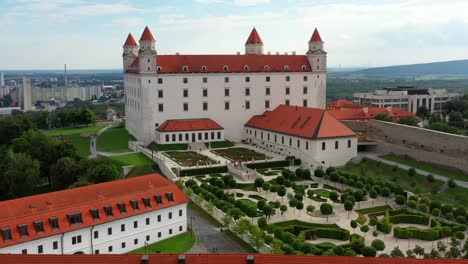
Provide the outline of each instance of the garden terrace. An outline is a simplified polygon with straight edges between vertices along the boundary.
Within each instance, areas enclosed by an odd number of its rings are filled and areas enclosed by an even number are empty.
[[[186,176],[193,176],[197,175],[197,177],[206,177],[206,174],[215,173],[223,173],[228,172],[228,170],[226,166],[215,166],[211,167],[199,168],[193,169],[189,169],[181,170],[179,176],[183,177]]]
[[[147,147],[151,150],[160,151],[166,151],[183,150],[187,150],[188,148],[188,144],[183,143],[169,144],[158,144],[154,142],[153,142]]]
[[[193,151],[168,151],[163,154],[167,156],[176,162],[180,165],[186,167],[200,166],[214,164],[218,163],[219,162],[213,160],[208,157]]]
[[[127,177],[130,177],[144,175],[148,174],[153,173],[152,164],[154,164],[154,162],[142,153],[134,153],[136,154],[131,154],[114,156],[110,157],[110,159],[115,162],[114,163],[120,167],[121,166],[129,166],[131,165],[136,167],[131,171]]]
[[[130,135],[126,129],[121,127],[114,127],[107,130],[98,137],[97,142],[97,147],[96,145],[98,151],[107,152],[113,152],[117,153],[122,152],[126,152],[130,151],[128,147],[128,142],[136,140],[132,135]]]
[[[177,254],[184,253],[190,249],[195,244],[196,238],[196,233],[192,231],[189,231],[178,235],[146,246],[129,252],[131,254],[159,253],[168,253]]]
[[[65,142],[72,144],[75,148],[79,156],[83,157],[87,157],[91,154],[90,149],[90,135],[95,134],[99,131],[104,128],[104,125],[94,125],[96,126],[91,126],[75,128],[68,128],[43,131],[44,134],[58,138]]]
[[[276,223],[269,225],[271,226],[280,228],[283,232],[288,232],[296,236],[301,236],[305,235],[305,238],[317,237],[324,238],[328,238],[346,241],[350,239],[350,235],[349,231],[341,228],[334,224],[320,224],[298,221],[300,220],[290,220]]]
[[[224,149],[212,150],[211,152],[215,154],[223,157],[232,161],[240,161],[244,162],[247,161],[260,160],[264,160],[268,157],[265,154],[259,153],[253,150],[245,148],[227,148],[229,149]]]

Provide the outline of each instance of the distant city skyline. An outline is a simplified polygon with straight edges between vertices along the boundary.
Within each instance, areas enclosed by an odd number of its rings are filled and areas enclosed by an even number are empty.
[[[234,54],[238,51],[243,52],[244,44],[251,30],[255,26],[265,45],[265,51],[304,54],[307,48],[307,42],[316,26],[319,30],[328,53],[329,67],[371,67],[466,59],[468,47],[468,17],[464,14],[468,7],[468,2],[460,0],[446,2],[431,0],[385,0],[376,2],[368,0],[320,0],[316,1],[300,0],[221,0],[139,1],[55,0],[8,0],[0,2],[0,33],[4,41],[0,42],[0,70],[59,69],[66,63],[70,69],[117,69],[122,67],[121,62],[122,46],[129,31],[138,40],[145,26],[149,26],[155,36],[158,54]]]

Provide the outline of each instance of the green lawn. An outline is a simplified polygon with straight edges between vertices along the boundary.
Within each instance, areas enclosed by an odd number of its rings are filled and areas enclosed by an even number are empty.
[[[206,146],[212,148],[210,149],[226,148],[233,147],[235,144],[232,142],[228,140],[223,140],[225,141],[220,141],[208,143],[205,143]]]
[[[204,155],[198,153],[193,151],[166,151],[168,152],[164,152],[164,154],[182,166],[186,167],[190,167],[200,165],[216,164],[217,162]]]
[[[150,158],[141,153],[136,153],[134,154],[130,154],[110,157],[119,167],[121,166],[125,166],[134,165],[135,167],[130,173],[127,177],[139,176],[149,174],[153,172],[151,166],[153,163]]]
[[[213,150],[212,152],[217,155],[224,157],[233,161],[244,161],[261,160],[265,160],[266,156],[264,154],[256,152],[256,151],[244,148],[227,148],[229,149],[225,149]]]
[[[192,202],[189,202],[188,205],[188,209],[189,209],[196,212],[199,215],[209,222],[212,226],[217,227],[222,227],[223,225],[204,210],[201,208],[196,204]]]
[[[370,207],[372,208],[359,209],[355,210],[357,213],[365,215],[368,214],[373,214],[387,211],[393,209],[388,205],[382,205],[384,206]]]
[[[246,199],[239,199],[241,202],[249,206],[255,207],[256,209],[257,205],[255,202],[254,202],[250,200]]]
[[[436,192],[444,183],[438,179],[433,182],[429,182],[426,176],[418,174],[411,176],[408,175],[408,171],[401,168],[395,168],[393,166],[367,158],[366,160],[357,165],[353,163],[349,163],[345,166],[339,169],[339,170],[360,176],[375,177],[384,180],[398,183],[405,189],[415,193],[428,193],[435,190]]]
[[[255,183],[237,183],[236,187],[237,189],[241,189],[247,191],[257,191],[257,189],[255,185],[253,184]]]
[[[443,192],[439,192],[435,194],[427,194],[422,196],[433,200],[437,200],[443,203],[451,204],[453,206],[458,207],[459,205],[463,205],[468,208],[468,194],[467,189],[459,186],[454,187],[456,188],[450,188]]]
[[[153,142],[147,147],[151,150],[163,151],[178,150],[187,150],[188,148],[188,144],[183,143],[175,144],[157,144],[154,142]]]
[[[128,141],[132,141],[136,139],[131,135],[128,132],[125,128],[120,128],[114,127],[116,128],[111,128],[107,130],[102,134],[98,137],[97,144],[97,150],[104,152],[116,152],[116,153],[129,151],[128,146]]]
[[[105,126],[103,125],[97,125],[93,126],[73,128],[69,128],[50,130],[43,131],[43,133],[51,136],[58,137],[58,136],[63,137],[64,141],[68,142],[74,146],[79,156],[83,157],[87,157],[91,154],[90,149],[90,138],[87,134],[95,134]]]
[[[170,253],[177,254],[184,253],[190,249],[194,245],[196,241],[196,237],[195,232],[190,231],[183,233],[173,237],[151,244],[147,246],[147,253]],[[130,252],[130,254],[145,254],[145,247],[137,249]]]
[[[250,253],[259,253],[254,248],[244,241],[238,237],[233,233],[229,230],[224,231],[222,232],[227,236],[243,249],[245,252]]]
[[[322,197],[330,198],[329,197],[331,192],[327,190],[323,189],[315,189],[317,190],[313,190],[312,192],[317,194],[321,196]]]
[[[380,158],[396,162],[403,164],[432,173],[437,174],[458,180],[463,181],[468,181],[468,174],[459,171],[447,169],[426,163],[417,161],[413,159],[409,158],[405,158],[405,157],[392,154],[380,156]]]
[[[367,219],[364,215],[360,214],[358,214],[358,219],[357,217],[356,222],[360,224],[360,225],[364,225],[366,223]]]

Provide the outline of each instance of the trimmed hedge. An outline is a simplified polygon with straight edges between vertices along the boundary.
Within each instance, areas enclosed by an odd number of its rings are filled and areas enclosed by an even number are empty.
[[[429,223],[429,217],[425,215],[415,215],[402,214],[398,215],[394,215],[389,217],[390,223],[394,224],[403,223],[413,224],[428,225]]]
[[[390,223],[390,219],[388,211],[387,211],[384,218],[377,222],[376,226],[377,230],[382,232],[386,234],[390,234],[392,229],[392,224]]]
[[[270,168],[281,167],[285,167],[289,166],[289,161],[287,160],[283,160],[281,161],[277,161],[263,162],[247,164],[246,166],[251,169],[261,169]]]
[[[431,221],[431,227],[442,227],[447,226],[451,228],[453,233],[460,231],[464,232],[467,230],[467,226],[465,225],[461,225],[448,223],[440,219],[432,218]]]
[[[312,235],[312,234],[318,236],[316,237],[324,238],[328,238],[346,241],[350,239],[350,233],[349,231],[344,229],[330,228],[313,228],[303,231],[305,235],[306,239]]]
[[[441,232],[441,228],[439,227],[430,228],[426,229],[422,229],[413,227],[408,227],[404,228],[400,227],[395,227],[394,230],[394,235],[396,238],[405,239],[414,238],[427,241],[433,241],[442,238]]]
[[[226,166],[216,166],[218,167],[213,167],[203,168],[193,169],[181,170],[180,172],[180,176],[190,176],[207,174],[220,173],[224,173],[228,172],[228,170]]]

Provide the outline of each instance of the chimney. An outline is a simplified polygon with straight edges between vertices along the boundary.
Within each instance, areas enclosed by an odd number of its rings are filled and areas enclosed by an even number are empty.
[[[37,211],[37,209],[35,205],[34,204],[30,204],[29,207],[32,213],[38,212]]]
[[[235,53],[238,55],[242,54],[238,51]]]
[[[368,113],[368,109],[369,108],[365,107],[362,109],[365,114],[367,115]]]
[[[285,51],[284,55],[288,55],[287,51],[286,53]]]
[[[180,53],[178,52],[176,52],[176,55],[180,55]]]
[[[98,190],[97,195],[98,199],[103,199],[104,197],[103,193],[99,191]]]
[[[279,55],[279,52],[277,50],[276,55]]]
[[[178,264],[185,264],[186,262],[186,256],[184,255],[179,255],[178,258]]]
[[[50,200],[46,202],[47,206],[49,209],[53,209],[52,200],[51,202]]]
[[[271,51],[268,51],[267,54],[270,55],[271,55]]]
[[[254,264],[255,262],[255,260],[254,255],[247,255],[246,260],[246,264]]]
[[[296,55],[296,51],[292,51],[292,55]]]
[[[142,254],[140,263],[143,264],[149,264],[149,255],[143,255]]]

